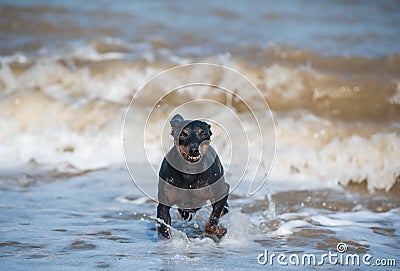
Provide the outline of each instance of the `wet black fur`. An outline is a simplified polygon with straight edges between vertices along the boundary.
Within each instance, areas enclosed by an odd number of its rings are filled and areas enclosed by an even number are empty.
[[[213,163],[207,170],[197,174],[190,174],[182,172],[178,170],[170,164],[165,157],[163,161],[159,173],[159,198],[164,197],[163,192],[163,185],[165,181],[176,187],[187,189],[192,189],[203,188],[214,183],[221,178],[223,178],[224,170],[217,154]],[[205,122],[197,120],[190,122],[178,130],[179,125],[183,123],[183,119],[180,115],[176,115],[171,121],[172,133],[174,140],[175,146],[169,151],[168,155],[181,155],[176,145],[182,145],[194,151],[199,149],[201,143],[206,140],[209,141],[212,134],[210,125]],[[212,204],[213,208],[209,222],[210,226],[217,226],[220,216],[228,212],[228,203],[227,205],[228,193],[223,198]],[[158,204],[157,211],[157,218],[163,221],[167,224],[171,224],[170,207],[175,204],[179,207],[179,199],[167,206],[161,203]],[[201,208],[191,209],[179,208],[178,210],[182,218],[186,220],[192,218],[192,214]],[[161,223],[158,228],[159,236],[169,238],[171,237],[170,230],[165,224]],[[204,131],[201,135],[197,134],[200,128]],[[229,185],[223,182],[223,183],[229,191]],[[186,132],[183,136],[181,132],[184,128]]]

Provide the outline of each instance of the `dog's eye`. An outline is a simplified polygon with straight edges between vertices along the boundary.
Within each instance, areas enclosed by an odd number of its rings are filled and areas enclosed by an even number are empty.
[[[208,135],[203,129],[199,129],[198,131],[198,135],[201,139],[205,139],[209,136]]]
[[[204,132],[202,133],[200,133],[199,136],[201,139],[204,139],[208,137],[208,134]]]
[[[183,129],[179,136],[181,138],[186,138],[188,135],[188,133],[184,130]]]

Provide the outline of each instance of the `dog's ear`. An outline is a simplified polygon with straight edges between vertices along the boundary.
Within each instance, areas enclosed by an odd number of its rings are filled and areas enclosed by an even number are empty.
[[[209,135],[211,136],[212,134],[211,130],[211,126],[212,125],[208,124]]]
[[[171,134],[174,138],[174,135],[175,131],[184,120],[182,116],[178,114],[177,114],[170,120],[171,130]]]

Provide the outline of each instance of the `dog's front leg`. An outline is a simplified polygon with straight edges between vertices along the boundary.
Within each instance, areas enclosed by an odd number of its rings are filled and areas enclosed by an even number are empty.
[[[163,203],[159,203],[157,209],[157,217],[159,221],[158,232],[159,236],[161,236],[170,239],[171,237],[171,235],[169,227],[166,225],[171,225],[170,207],[167,206],[162,204]]]
[[[228,197],[228,195],[226,196],[213,204],[212,203],[213,209],[209,219],[207,223],[206,222],[205,230],[207,233],[214,234],[219,238],[220,238],[227,233],[227,229],[223,227],[218,225],[219,221],[227,201]]]

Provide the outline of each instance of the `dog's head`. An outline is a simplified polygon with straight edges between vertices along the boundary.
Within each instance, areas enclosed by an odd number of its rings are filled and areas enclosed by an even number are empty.
[[[210,143],[210,138],[212,134],[211,130],[211,126],[205,122],[197,120],[184,120],[183,117],[177,114],[171,119],[170,123],[172,129],[171,134],[174,138],[174,142],[180,153],[185,160],[192,163],[198,162],[205,154]]]

